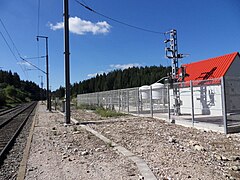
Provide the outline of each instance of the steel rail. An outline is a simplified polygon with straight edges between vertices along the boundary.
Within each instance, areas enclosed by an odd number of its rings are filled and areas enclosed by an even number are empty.
[[[18,105],[18,106],[8,109],[7,109],[0,111],[0,116],[4,115],[18,109],[22,107]]]
[[[0,143],[3,143],[4,145],[3,149],[0,150],[0,165],[2,164],[4,159],[5,159],[7,153],[11,146],[13,145],[16,138],[19,134],[22,129],[29,118],[34,110],[37,104],[37,102],[32,103],[29,107],[28,105],[26,109],[25,107],[25,111],[22,111],[22,114],[24,114],[24,112],[27,112],[26,116],[24,117],[22,122],[19,123],[21,124],[17,126],[15,131],[13,131],[12,135],[11,135],[5,138],[8,140],[1,142]],[[12,120],[13,125],[12,123],[13,126],[16,125]],[[19,117],[20,116],[15,116],[15,118]],[[20,115],[19,112],[18,115]],[[9,123],[8,125],[10,125]],[[28,111],[29,110],[31,111]],[[8,138],[9,137],[11,138]]]
[[[2,122],[0,122],[0,128],[2,128],[3,127],[13,119],[23,112],[35,103],[31,103],[31,104],[25,107],[22,107],[24,108],[20,111],[19,111],[15,114],[9,118],[8,118]],[[20,108],[19,109],[15,109],[15,110],[19,110]],[[10,112],[12,112],[11,110]]]

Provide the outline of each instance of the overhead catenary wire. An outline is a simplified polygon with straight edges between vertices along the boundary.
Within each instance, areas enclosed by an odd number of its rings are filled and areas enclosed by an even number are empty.
[[[8,36],[8,37],[10,40],[14,48],[18,55],[19,56],[21,56],[15,44],[8,31],[6,27],[0,17],[0,21],[4,29]],[[10,46],[9,45],[9,47],[10,47]]]
[[[84,1],[86,0],[82,0],[83,3],[88,6],[88,4]]]
[[[40,0],[38,0],[38,4],[37,19],[37,38],[39,36],[40,26]],[[39,57],[40,52],[39,51],[39,42],[37,42],[37,56]],[[40,62],[39,58],[37,59],[38,63],[38,68],[40,66]],[[38,72],[38,78],[40,75],[38,70]]]
[[[47,56],[40,56],[36,57],[30,57],[24,58],[25,60],[30,59],[36,59],[45,58]]]
[[[24,61],[38,70],[44,73],[45,74],[47,73],[35,65],[25,59],[21,57],[20,58]]]
[[[2,37],[10,51],[17,62],[18,62],[18,59],[16,55],[13,51],[6,39],[1,31],[0,32],[0,33]]]
[[[133,25],[126,23],[122,21],[120,21],[116,19],[103,14],[86,5],[86,3],[84,4],[77,0],[75,0],[76,2],[86,9],[92,12],[101,16],[110,20],[126,26],[136,29],[150,33],[159,34],[166,34],[162,32],[161,32],[148,29]]]
[[[21,65],[21,63],[20,65],[18,59],[16,55],[13,51],[8,42],[1,31],[0,32],[0,33],[3,39],[10,51],[17,63],[20,67],[24,74],[27,79],[29,78],[27,76],[26,73]]]
[[[33,64],[22,57],[19,51],[10,35],[10,34],[7,29],[2,20],[1,19],[0,17],[0,21],[10,40],[12,44],[20,59],[26,62],[30,65],[45,73],[45,72]],[[17,64],[19,64],[27,79],[28,79],[26,73],[23,68],[19,62],[17,57],[13,50],[10,46],[7,40],[4,36],[2,32],[0,30],[1,35],[3,38],[7,46],[17,62]]]
[[[39,36],[40,22],[40,0],[38,0],[38,5],[37,18],[37,36]]]

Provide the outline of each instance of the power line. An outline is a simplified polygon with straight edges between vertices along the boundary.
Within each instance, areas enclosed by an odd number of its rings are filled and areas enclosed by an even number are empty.
[[[45,74],[47,73],[35,65],[31,63],[25,59],[21,57],[20,56],[21,59],[29,64],[37,69]]]
[[[37,36],[39,36],[39,33],[40,29],[39,31],[40,27],[40,0],[38,0],[38,7],[37,22]],[[37,41],[37,56],[39,57],[39,53],[40,55],[39,50],[39,44]],[[40,66],[40,62],[39,58],[38,59],[38,68]],[[38,77],[40,75],[38,70]]]
[[[40,23],[40,0],[38,0],[38,10],[37,14],[38,12],[37,17],[37,37],[39,35]]]
[[[6,28],[6,27],[0,17],[0,21],[9,38],[12,43],[12,44],[16,51],[19,57],[20,56],[21,56],[14,42],[13,41],[13,40],[10,35],[7,29]]]
[[[18,60],[15,54],[11,48],[9,44],[1,31],[0,32],[0,33],[5,42],[9,49],[12,54],[17,62],[18,62]]]
[[[16,51],[20,59],[21,59],[26,62],[32,66],[36,68],[42,72],[45,73],[45,72],[36,66],[25,59],[23,58],[22,57],[15,44],[8,31],[6,28],[6,27],[0,17],[0,21],[9,38],[12,43],[12,44]],[[15,54],[9,44],[1,31],[0,30],[1,35],[3,38],[9,49],[13,55],[18,64],[19,64],[26,77],[27,78],[26,74],[24,70],[21,65],[21,64],[18,63],[19,62],[16,55]]]
[[[36,57],[32,57],[24,58],[25,60],[30,59],[34,59],[45,58],[47,56],[40,56]]]
[[[163,32],[155,31],[147,29],[133,25],[120,21],[105,15],[99,12],[98,12],[86,5],[86,3],[84,4],[82,3],[77,0],[75,0],[76,2],[86,9],[90,11],[103,17],[118,23],[132,28],[147,32],[157,34],[164,34]]]
[[[88,4],[83,0],[82,1],[83,3],[88,6]]]
[[[19,65],[23,72],[26,78],[28,79],[26,74],[22,66],[19,64],[18,63],[19,62],[15,54],[9,44],[1,31],[0,32],[0,33],[6,44],[10,51],[14,57],[17,63]]]

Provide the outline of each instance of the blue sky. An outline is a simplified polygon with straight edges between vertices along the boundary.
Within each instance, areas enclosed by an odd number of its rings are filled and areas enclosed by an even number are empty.
[[[179,52],[190,54],[190,56],[181,60],[180,64],[188,63],[208,58],[239,51],[240,43],[240,0],[173,0],[169,1],[165,0],[153,0],[149,1],[137,0],[103,0],[99,1],[89,0],[79,1],[84,2],[93,9],[103,14],[126,23],[143,28],[161,32],[165,32],[171,29],[176,29],[178,33],[178,38]],[[97,73],[108,72],[116,68],[124,68],[134,66],[166,65],[171,65],[170,61],[164,57],[164,35],[145,32],[122,25],[93,13],[83,8],[74,0],[69,0],[70,22],[70,59],[71,83],[78,82],[91,77]],[[53,91],[64,83],[63,31],[62,26],[63,16],[63,1],[57,0],[40,0],[39,30],[38,27],[38,0],[0,0],[0,17],[9,33],[22,57],[27,58],[41,56],[45,56],[45,42],[42,38],[37,44],[36,37],[37,34],[49,37],[50,84]],[[4,70],[10,70],[19,74],[22,79],[26,80],[30,80],[40,84],[40,77],[45,75],[27,64],[22,62],[7,35],[2,25],[0,23],[0,31],[6,39],[16,55],[17,59],[14,58],[1,35],[0,36],[0,66]],[[29,59],[30,62],[45,70],[45,59]]]

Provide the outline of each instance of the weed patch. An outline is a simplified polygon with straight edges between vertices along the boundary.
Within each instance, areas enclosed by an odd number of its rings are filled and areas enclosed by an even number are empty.
[[[100,107],[96,109],[96,113],[103,117],[115,117],[124,116],[125,114],[114,111],[116,110],[105,109],[101,107]]]

